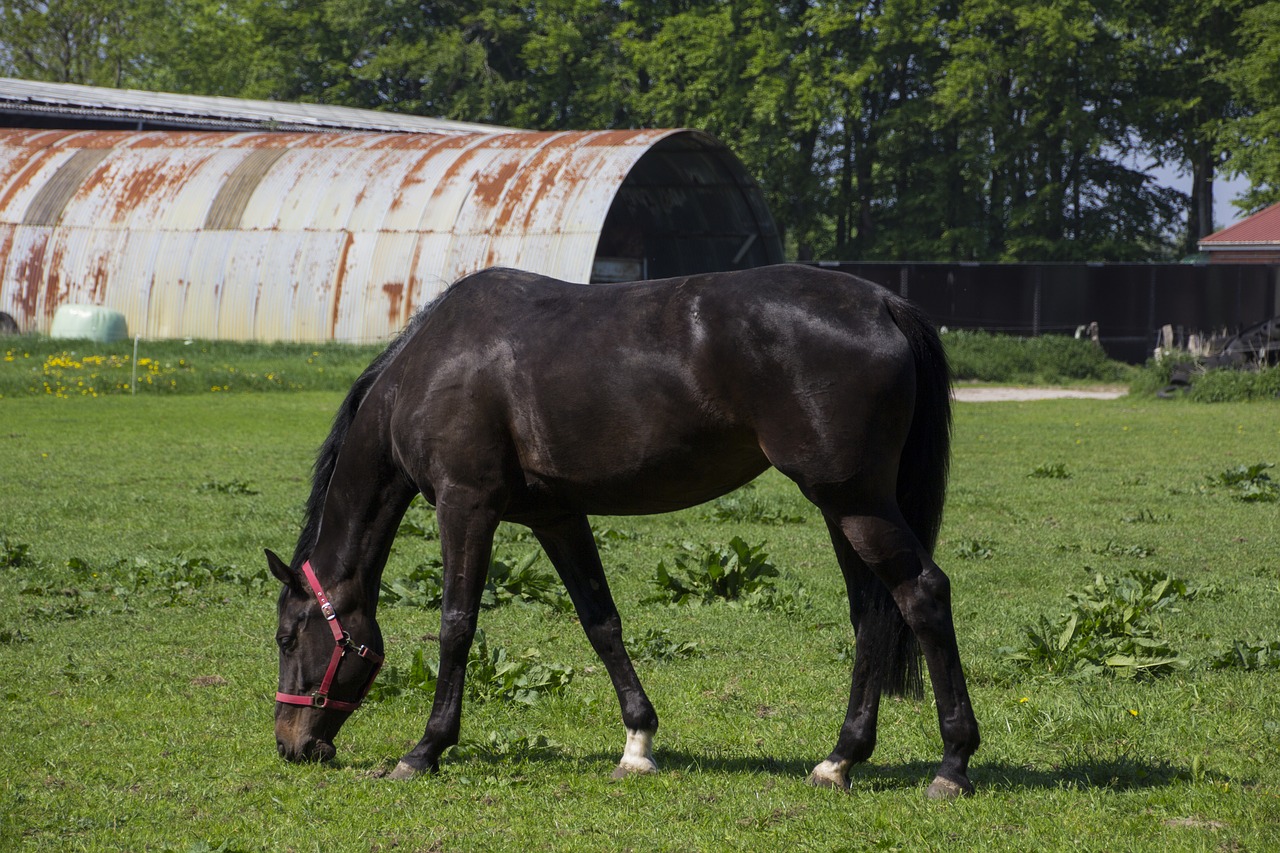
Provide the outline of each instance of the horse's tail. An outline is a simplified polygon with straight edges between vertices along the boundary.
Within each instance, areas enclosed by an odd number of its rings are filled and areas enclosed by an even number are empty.
[[[916,384],[915,410],[899,465],[897,496],[899,507],[912,531],[932,556],[935,549],[943,515],[949,470],[952,420],[951,405],[951,371],[940,337],[932,324],[918,308],[904,300],[895,298],[888,301],[889,313],[909,342],[915,362]]]
[[[896,325],[908,340],[913,356],[916,378],[916,396],[914,412],[899,464],[896,501],[912,532],[932,556],[941,524],[949,469],[951,434],[951,372],[939,335],[924,314],[905,300],[889,295],[886,306]],[[860,634],[874,646],[866,650],[874,666],[883,667],[883,690],[892,695],[920,698],[923,692],[919,645],[886,586],[874,581],[864,593],[864,609]]]

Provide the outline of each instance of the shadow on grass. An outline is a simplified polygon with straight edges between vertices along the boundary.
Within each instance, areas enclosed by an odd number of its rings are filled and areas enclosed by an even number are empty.
[[[1191,771],[1168,762],[1154,762],[1123,755],[1109,758],[1088,757],[1046,769],[1004,762],[988,763],[977,761],[970,768],[971,779],[980,792],[1014,792],[1034,790],[1097,790],[1128,791],[1160,788],[1194,779]],[[816,761],[808,759],[756,757],[715,757],[676,750],[659,750],[654,754],[661,770],[732,775],[759,774],[805,779]],[[553,745],[530,755],[489,754],[479,750],[465,756],[445,757],[445,765],[459,771],[465,766],[504,767],[531,767],[569,764],[586,773],[597,767],[601,777],[609,774],[616,765],[617,754],[601,752],[575,756]],[[888,791],[924,788],[932,779],[937,768],[937,762],[916,761],[897,764],[865,763],[850,769],[852,791]],[[343,762],[349,769],[373,769],[367,762]],[[1247,785],[1249,780],[1232,780]]]

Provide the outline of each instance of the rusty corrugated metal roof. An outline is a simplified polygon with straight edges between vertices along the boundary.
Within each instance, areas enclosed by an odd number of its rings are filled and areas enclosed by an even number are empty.
[[[617,250],[664,273],[780,261],[781,246],[759,192],[727,149],[706,134],[677,130],[446,133],[230,133],[0,130],[0,309],[13,315],[23,329],[45,330],[56,306],[70,301],[109,305],[125,313],[131,332],[150,337],[363,341],[385,339],[456,278],[489,265],[511,266],[587,283],[606,227]],[[675,249],[643,250],[645,240]],[[670,233],[632,235],[661,227]]]

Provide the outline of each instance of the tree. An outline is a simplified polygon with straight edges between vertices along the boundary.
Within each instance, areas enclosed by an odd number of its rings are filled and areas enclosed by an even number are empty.
[[[1180,201],[1177,194],[1157,188],[1141,170],[1124,164],[1135,137],[1126,113],[1132,107],[1131,52],[1136,50],[1121,19],[1109,16],[1107,7],[1075,0],[1048,5],[1030,0],[968,0],[949,30],[950,48],[936,96],[938,128],[953,127],[959,139],[958,159],[966,171],[967,192],[979,194],[985,230],[976,249],[980,258],[1007,260],[1134,260],[1161,255],[1171,243]]]
[[[1191,178],[1191,192],[1180,249],[1186,253],[1196,252],[1199,239],[1213,231],[1214,182],[1226,152],[1225,133],[1240,114],[1239,102],[1223,78],[1223,71],[1240,56],[1239,26],[1242,11],[1257,0],[1139,0],[1123,5],[1135,42],[1143,48],[1134,58],[1136,89],[1127,112],[1140,148],[1158,165],[1174,167]]]
[[[1250,189],[1239,205],[1249,213],[1271,204],[1280,203],[1280,113],[1280,2],[1272,0],[1243,12],[1240,31],[1241,49],[1235,61],[1223,69],[1221,76],[1246,109],[1224,132],[1229,153],[1225,171],[1232,175],[1246,175],[1250,181]]]
[[[162,0],[140,0],[127,4],[111,0],[7,0],[0,4],[0,68],[5,74],[24,78],[114,87],[125,85],[146,59],[145,46],[147,33]]]
[[[36,79],[344,105],[539,129],[677,126],[703,129],[726,141],[761,185],[794,257],[937,260],[1134,260],[1170,257],[1211,229],[1212,179],[1220,168],[1252,178],[1251,206],[1280,197],[1280,157],[1271,143],[1280,133],[1280,0],[857,0],[281,0],[0,0],[0,71]],[[1146,172],[1153,163],[1179,167],[1192,177],[1191,197],[1156,185]]]

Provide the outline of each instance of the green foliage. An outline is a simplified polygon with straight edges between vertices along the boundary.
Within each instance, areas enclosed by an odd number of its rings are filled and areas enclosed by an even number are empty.
[[[542,663],[537,649],[529,649],[517,657],[511,655],[502,647],[490,648],[484,630],[477,630],[467,661],[466,674],[466,691],[468,698],[478,702],[501,700],[530,706],[546,696],[561,693],[573,680],[574,672],[571,666]],[[384,667],[368,696],[372,701],[384,701],[413,692],[434,696],[439,670],[438,660],[428,660],[420,647],[415,652],[407,672],[393,666]]]
[[[380,603],[384,605],[397,605],[422,609],[434,609],[440,607],[443,595],[443,563],[436,558],[428,562],[418,564],[402,577],[389,577],[384,574],[381,584],[381,592]]]
[[[448,753],[452,759],[463,760],[482,759],[492,761],[500,761],[507,765],[516,764],[550,756],[558,749],[558,745],[542,734],[533,734],[503,730],[488,732],[482,740],[464,739]]]
[[[136,364],[131,339],[108,344],[62,340],[36,336],[6,339],[0,364],[0,397],[49,396],[58,398],[130,395],[214,394],[256,391],[347,390],[382,347],[337,343],[307,344],[164,340],[141,342]]]
[[[703,656],[697,642],[672,640],[670,629],[662,629],[651,629],[642,636],[627,638],[625,643],[631,657],[638,662],[662,662]]]
[[[533,568],[540,558],[540,551],[533,551],[518,563],[513,565],[496,559],[491,561],[485,590],[482,599],[482,605],[492,607],[511,602],[524,604],[539,603],[546,605],[558,612],[566,613],[572,611],[573,604],[562,591],[562,586],[556,574]]]
[[[1251,212],[1280,201],[1280,160],[1273,143],[1280,133],[1280,4],[1274,1],[1243,4],[1238,32],[1239,50],[1231,55],[1235,59],[1222,69],[1221,76],[1242,108],[1231,128],[1237,141],[1229,147],[1228,174],[1249,176],[1251,190],[1239,204],[1244,209]]]
[[[1154,161],[1184,170],[1202,184],[1228,153],[1229,169],[1254,175],[1253,207],[1274,196],[1280,173],[1267,141],[1277,135],[1275,4],[1195,2],[1149,10],[1122,4],[1040,3],[1029,0],[930,5],[908,0],[860,4],[704,0],[676,3],[487,0],[426,4],[412,0],[284,2],[252,0],[61,1],[0,6],[0,74],[111,86],[340,105],[543,129],[685,126],[713,132],[733,146],[768,199],[793,256],[888,260],[1141,260],[1171,257],[1188,241],[1179,232],[1188,200],[1182,192],[1157,185],[1138,164]]]
[[[1204,372],[1194,378],[1186,397],[1195,402],[1212,403],[1280,400],[1280,366],[1258,370],[1215,369]]]
[[[1067,470],[1065,464],[1060,462],[1042,464],[1033,469],[1028,476],[1037,479],[1054,479],[1063,480],[1070,479],[1071,475]]]
[[[1190,664],[1160,633],[1160,616],[1177,612],[1176,603],[1196,596],[1183,581],[1158,571],[1132,572],[1118,579],[1095,573],[1094,582],[1081,591],[1067,593],[1072,608],[1053,622],[1041,616],[1037,624],[1024,627],[1025,642],[1022,648],[1005,650],[1007,658],[1029,670],[1044,671],[1054,675],[1079,677],[1107,673],[1129,678],[1161,676],[1185,668]]]
[[[598,551],[608,551],[620,545],[637,542],[640,536],[634,531],[625,530],[609,526],[593,526],[593,538]]]
[[[762,500],[749,489],[741,489],[711,503],[709,513],[715,521],[729,523],[751,523],[765,525],[777,525],[803,523],[806,519],[805,515],[789,512],[784,508]]]
[[[198,487],[199,491],[241,496],[249,496],[258,495],[259,491],[252,488],[247,482],[240,480],[233,480],[228,482],[216,481],[210,481],[203,483]]]
[[[1211,659],[1208,666],[1212,669],[1239,669],[1247,671],[1254,671],[1272,669],[1280,669],[1280,641],[1253,641],[1235,640],[1225,649]]]
[[[1280,500],[1280,484],[1270,478],[1266,471],[1276,466],[1273,462],[1260,462],[1250,465],[1241,465],[1223,470],[1210,480],[1213,484],[1225,487],[1236,500],[1252,503],[1268,503]]]
[[[1183,355],[1171,355],[1158,360],[1150,360],[1134,374],[1130,386],[1130,394],[1134,396],[1153,397],[1170,387],[1173,371],[1191,366],[1190,384],[1176,387],[1170,398],[1199,403],[1224,403],[1280,400],[1280,366],[1251,369],[1218,368],[1206,369],[1195,366],[1195,358]]]
[[[482,607],[491,608],[508,603],[529,604],[538,603],[546,605],[555,611],[564,613],[572,611],[572,603],[562,591],[561,583],[554,574],[534,568],[541,555],[535,550],[514,566],[496,558],[491,561],[481,601]],[[419,608],[439,608],[443,594],[443,562],[434,558],[418,565],[403,577],[384,577],[381,586],[383,603]]]
[[[0,645],[8,645],[32,642],[32,638],[24,633],[21,629],[6,629],[0,629]]]
[[[962,380],[1032,384],[1057,384],[1080,381],[1115,382],[1124,380],[1131,370],[1125,365],[1108,359],[1101,347],[1089,340],[1060,335],[1045,335],[1027,338],[976,331],[950,330],[942,337],[956,380]]]
[[[11,539],[6,535],[0,534],[0,568],[20,568],[31,564],[29,545]]]
[[[215,585],[228,585],[239,588],[246,596],[267,586],[270,578],[265,567],[245,570],[235,565],[222,564],[207,557],[192,557],[178,556],[159,560],[137,557],[131,560],[120,560],[112,564],[95,564],[77,557],[68,558],[67,566],[77,578],[89,584],[107,585],[115,595],[145,593],[162,598],[166,604],[199,604],[202,600],[202,593]]]
[[[734,537],[727,546],[705,546],[700,550],[689,542],[683,546],[684,552],[675,556],[675,566],[670,570],[664,561],[659,563],[654,583],[660,591],[648,600],[677,604],[710,604],[716,601],[739,601],[748,605],[765,601],[774,587],[774,579],[781,573],[770,563],[762,545],[750,545],[739,537]]]
[[[989,560],[995,555],[991,544],[977,539],[972,539],[962,543],[953,550],[953,555],[959,559],[968,560]]]
[[[402,520],[398,529],[398,536],[411,536],[420,538],[427,541],[438,541],[439,537],[438,526],[434,512],[421,497],[417,495],[414,499]]]

